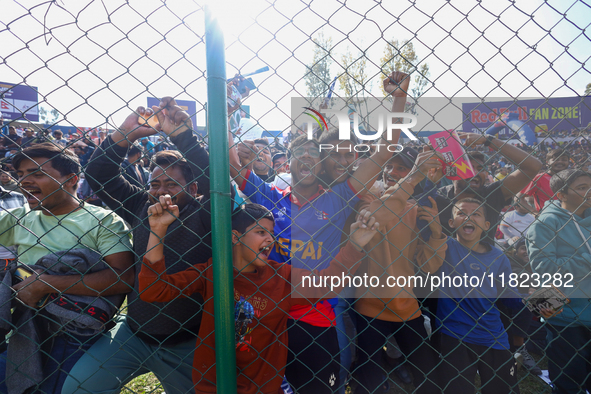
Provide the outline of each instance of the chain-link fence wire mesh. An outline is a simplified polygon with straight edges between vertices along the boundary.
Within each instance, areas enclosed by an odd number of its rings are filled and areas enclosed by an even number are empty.
[[[224,2],[217,13],[226,37],[227,101],[233,193],[234,267],[244,272],[234,280],[238,392],[365,392],[551,392],[551,387],[535,375],[546,369],[559,390],[577,392],[588,386],[591,361],[588,210],[589,177],[565,169],[589,170],[589,40],[589,5],[581,1],[516,3]],[[175,392],[212,391],[216,381],[213,294],[211,221],[218,217],[209,203],[208,125],[220,119],[207,119],[203,7],[192,2],[4,2],[0,19],[3,184],[0,244],[6,267],[2,290],[2,327],[9,339],[1,364],[4,391],[84,392],[93,391]],[[553,285],[571,302],[546,322],[520,302],[536,289],[553,291]],[[387,111],[416,116],[412,139],[403,133],[394,159],[385,140],[363,139],[388,123],[408,123],[409,118],[382,114]],[[460,132],[469,157],[447,157],[455,139],[444,130]],[[356,223],[364,208],[380,223],[378,235]],[[168,193],[172,198],[171,216],[150,205]],[[562,294],[535,294],[533,299],[561,305]],[[464,171],[470,164],[475,175],[464,181],[447,179]],[[288,281],[296,275],[313,290]],[[546,199],[561,199],[540,213]],[[156,121],[144,112],[155,104]],[[252,207],[248,202],[261,204],[273,213]],[[45,274],[25,270],[32,263]],[[310,269],[329,270],[308,277]],[[331,289],[345,287],[337,299]],[[49,296],[46,307],[36,304]]]

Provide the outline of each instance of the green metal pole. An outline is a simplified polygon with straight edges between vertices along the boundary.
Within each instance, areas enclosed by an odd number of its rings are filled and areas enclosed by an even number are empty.
[[[214,305],[217,393],[231,394],[237,391],[233,286],[233,273],[231,235],[231,207],[228,132],[227,119],[226,90],[225,46],[222,32],[217,21],[213,19],[211,11],[205,7],[205,31],[207,74],[207,111],[209,142],[211,189],[213,267],[214,287]]]

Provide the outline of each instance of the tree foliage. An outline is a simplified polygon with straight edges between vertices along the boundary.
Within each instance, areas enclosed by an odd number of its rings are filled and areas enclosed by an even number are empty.
[[[56,109],[48,109],[40,105],[39,110],[39,115],[40,121],[46,124],[51,124],[55,123],[58,119],[60,114],[59,113]]]
[[[359,51],[354,55],[348,46],[346,52],[341,57],[341,65],[344,71],[338,78],[340,87],[346,98],[365,97],[366,87],[369,78],[366,71],[367,61],[365,54]]]
[[[371,90],[371,82],[368,76],[367,69],[367,58],[364,52],[358,51],[354,54],[348,46],[346,51],[341,57],[341,65],[343,72],[338,76],[339,85],[350,108],[354,108],[359,117],[359,127],[367,130],[367,120],[368,110],[367,106],[366,93]]]
[[[325,37],[322,31],[318,36],[312,39],[314,46],[312,63],[310,65],[306,65],[306,73],[304,77],[308,97],[315,98],[324,97],[328,92],[332,79],[330,75],[330,69],[333,62],[331,54],[333,48],[332,37]]]
[[[584,95],[587,96],[591,95],[591,83],[590,83],[586,85],[586,89]]]

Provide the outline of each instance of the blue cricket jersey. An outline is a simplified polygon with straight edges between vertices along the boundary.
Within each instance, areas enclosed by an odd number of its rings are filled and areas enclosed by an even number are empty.
[[[260,204],[272,211],[275,221],[274,229],[276,240],[275,246],[268,258],[278,262],[284,262],[311,269],[325,269],[339,252],[343,232],[349,233],[349,229],[344,228],[346,220],[359,200],[349,181],[341,183],[328,190],[323,189],[319,184],[318,192],[307,201],[298,201],[296,197],[291,194],[291,187],[281,190],[270,184],[263,182],[254,172],[248,171],[246,179],[240,186],[241,191],[250,198],[251,202]],[[311,307],[305,306],[296,306],[290,313],[291,317],[317,326],[326,327],[332,324],[327,322],[327,318],[334,321],[334,311],[323,301],[324,307],[317,303],[320,314],[315,316],[310,311]]]

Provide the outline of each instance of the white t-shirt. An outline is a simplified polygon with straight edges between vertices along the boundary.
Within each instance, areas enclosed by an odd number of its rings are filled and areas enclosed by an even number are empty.
[[[514,237],[523,237],[525,234],[529,226],[534,222],[535,218],[533,215],[528,213],[524,215],[520,215],[516,210],[505,213],[503,217],[500,227],[500,229],[506,239],[510,239]]]
[[[272,184],[276,187],[281,190],[285,190],[287,187],[291,186],[292,177],[290,173],[280,173],[275,176],[275,179]]]

